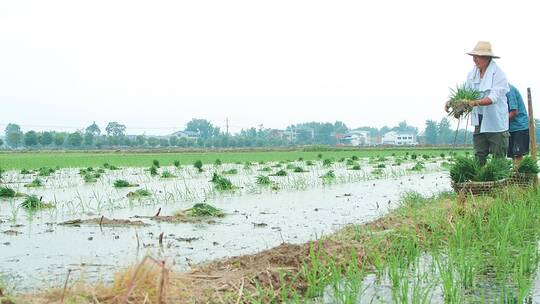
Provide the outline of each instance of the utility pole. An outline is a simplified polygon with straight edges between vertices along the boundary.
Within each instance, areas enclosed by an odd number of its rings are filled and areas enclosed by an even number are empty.
[[[226,134],[228,137],[229,133],[229,120],[230,119],[226,118]]]

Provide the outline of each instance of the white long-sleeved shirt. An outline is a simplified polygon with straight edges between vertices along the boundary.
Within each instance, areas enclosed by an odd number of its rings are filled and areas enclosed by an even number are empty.
[[[478,90],[483,93],[483,97],[489,97],[493,104],[485,106],[478,106],[474,107],[471,113],[471,124],[476,127],[479,123],[479,119],[478,114],[483,115],[480,131],[480,133],[500,132],[507,131],[509,127],[508,112],[508,108],[506,95],[509,91],[509,85],[505,74],[496,64],[492,59],[485,72],[484,77],[480,80],[480,70],[476,67],[467,75],[466,85],[471,88]]]

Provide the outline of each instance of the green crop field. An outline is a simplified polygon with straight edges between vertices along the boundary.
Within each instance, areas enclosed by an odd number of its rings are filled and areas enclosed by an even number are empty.
[[[350,157],[354,155],[360,157],[402,155],[415,153],[420,156],[424,154],[434,155],[449,154],[450,149],[417,148],[381,148],[379,149],[331,149],[316,151],[297,150],[293,151],[272,150],[268,151],[228,151],[220,152],[216,151],[194,152],[61,152],[8,152],[0,153],[0,167],[6,170],[35,169],[42,167],[77,167],[100,166],[106,163],[122,167],[141,167],[150,166],[153,160],[158,160],[161,165],[172,165],[175,160],[184,165],[190,165],[198,159],[207,164],[214,163],[216,159],[220,159],[223,163],[273,161],[295,160],[302,158],[306,160],[322,158],[332,158],[337,159]],[[457,152],[470,151],[466,149],[456,149]]]

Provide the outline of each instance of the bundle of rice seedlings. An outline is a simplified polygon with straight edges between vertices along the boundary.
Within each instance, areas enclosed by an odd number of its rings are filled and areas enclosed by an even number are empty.
[[[518,172],[522,173],[526,173],[537,174],[539,171],[538,165],[536,161],[529,156],[525,156],[521,162],[518,168]]]
[[[164,171],[161,176],[161,178],[173,178],[177,177],[177,176],[168,171]]]
[[[7,187],[0,187],[0,198],[12,198],[16,196],[16,191],[6,186]]]
[[[181,164],[180,166],[180,161],[176,160],[173,162],[173,164],[176,168],[180,168]]]
[[[160,162],[157,160],[153,160],[152,163],[154,167],[160,168]]]
[[[450,174],[451,180],[455,183],[460,183],[474,180],[479,168],[479,164],[473,159],[469,157],[459,156],[454,160],[453,164],[450,168]]]
[[[24,187],[31,188],[39,187],[43,186],[43,182],[38,178],[34,179],[31,183],[24,185]]]
[[[26,169],[22,169],[20,172],[21,175],[27,175],[32,173],[32,172]]]
[[[222,172],[224,173],[222,174],[229,175],[236,175],[238,172],[238,170],[234,168],[230,169]]]
[[[53,207],[51,204],[44,203],[41,199],[34,195],[30,195],[32,196],[28,196],[21,204],[21,208],[22,207],[28,210],[34,210]]]
[[[356,164],[352,166],[350,170],[361,170],[361,166],[358,164]]]
[[[296,167],[294,164],[290,163],[286,165],[286,169],[289,170],[294,170]]]
[[[421,171],[425,169],[425,167],[423,163],[422,162],[418,162],[409,170],[414,171]]]
[[[325,174],[320,177],[323,179],[335,179],[336,177],[336,176],[333,170],[330,170],[325,173]]]
[[[201,160],[196,160],[198,161],[195,161],[193,165],[197,170],[199,172],[203,172],[203,164]]]
[[[38,171],[38,176],[49,176],[55,172],[56,170],[52,168],[45,167],[41,167]]]
[[[151,196],[151,194],[148,190],[144,189],[137,189],[137,190],[133,192],[129,192],[126,197],[133,198],[147,197]]]
[[[287,171],[286,171],[282,169],[273,174],[270,175],[274,176],[286,176],[288,175]]]
[[[260,175],[256,177],[256,183],[259,185],[270,185],[272,183],[269,177],[268,176]]]
[[[454,89],[450,89],[450,93],[449,100],[447,104],[449,111],[448,116],[452,116],[459,119],[464,115],[469,114],[472,109],[467,103],[472,100],[477,100],[481,98],[482,94],[480,91],[466,87],[464,83],[463,85],[459,86],[459,85]]]
[[[158,175],[158,171],[156,166],[151,166],[149,170],[151,176],[155,176]]]
[[[129,183],[128,181],[121,179],[117,180],[115,180],[113,184],[114,187],[118,188],[131,187],[135,187],[139,185]]]
[[[103,166],[103,168],[110,170],[119,170],[119,168],[115,166],[108,163],[104,163]]]
[[[330,159],[324,159],[323,162],[323,166],[328,167],[332,165],[333,163],[334,162]]]
[[[269,167],[264,167],[260,169],[257,171],[268,172],[272,171],[273,170]]]
[[[204,217],[208,216],[213,217],[222,217],[225,215],[224,212],[208,204],[204,203],[198,203],[192,206],[192,208],[185,210],[186,213],[192,216],[199,217]]]
[[[83,178],[86,183],[90,183],[97,182],[97,179],[101,177],[101,174],[97,173],[87,173],[87,174],[83,176]]]
[[[228,179],[216,173],[214,173],[212,178],[211,181],[216,189],[222,191],[235,189],[231,181]]]
[[[293,170],[293,172],[297,173],[301,173],[308,172],[308,171],[303,169],[302,167],[296,166]]]
[[[496,181],[501,180],[508,177],[512,166],[510,161],[506,159],[502,158],[495,158],[488,162],[482,167],[478,171],[473,181],[478,181],[482,182],[489,181]]]
[[[222,161],[220,159],[216,159],[214,163],[215,166],[221,166],[222,165]]]

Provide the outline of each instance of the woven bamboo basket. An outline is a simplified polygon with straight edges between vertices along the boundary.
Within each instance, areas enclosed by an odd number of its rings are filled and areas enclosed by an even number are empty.
[[[538,184],[538,175],[535,173],[526,173],[512,172],[509,177],[508,180],[508,185],[513,185],[523,187],[527,187],[531,186],[536,187]]]
[[[497,181],[481,182],[470,182],[456,183],[452,182],[452,187],[456,193],[462,192],[467,195],[478,195],[487,194],[492,192],[503,188],[509,184],[507,179]]]

